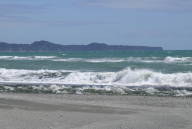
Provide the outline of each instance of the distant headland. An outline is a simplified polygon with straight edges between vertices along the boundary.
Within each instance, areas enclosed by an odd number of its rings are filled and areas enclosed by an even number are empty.
[[[150,51],[148,50],[155,51],[162,51],[163,49],[162,47],[158,47],[140,46],[136,46],[118,45],[110,45],[103,43],[96,43],[96,42],[88,44],[89,45],[65,45],[57,44],[47,41],[41,40],[43,41],[36,41],[30,44],[15,44],[3,42],[0,42],[0,52],[51,52],[68,51],[94,51],[99,50],[97,51],[115,50],[133,50]]]

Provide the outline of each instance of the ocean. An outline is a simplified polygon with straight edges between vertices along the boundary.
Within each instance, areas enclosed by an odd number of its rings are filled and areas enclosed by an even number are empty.
[[[88,51],[66,52],[0,52],[0,92],[15,92],[48,93],[64,93],[87,94],[104,94],[119,95],[117,94],[125,95],[129,94],[144,95],[182,96],[188,96],[192,95],[192,51],[180,51],[169,50],[165,51]]]

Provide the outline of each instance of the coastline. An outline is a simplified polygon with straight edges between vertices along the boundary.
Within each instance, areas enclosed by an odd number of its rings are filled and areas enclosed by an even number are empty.
[[[161,86],[135,86],[107,85],[99,85],[89,84],[91,85],[85,84],[72,84],[42,83],[4,83],[0,82],[0,93],[18,93],[39,94],[64,94],[85,95],[107,95],[116,96],[114,95],[127,96],[131,95],[140,96],[153,96],[180,97],[191,97],[192,95],[192,87],[181,87]]]
[[[64,94],[60,95],[56,94],[26,94],[4,93],[0,93],[0,124],[1,128],[8,129],[52,129],[182,129],[189,129],[192,127],[191,122],[192,124],[192,102],[191,98],[181,97],[168,97],[134,96],[117,96],[95,95],[74,95]]]

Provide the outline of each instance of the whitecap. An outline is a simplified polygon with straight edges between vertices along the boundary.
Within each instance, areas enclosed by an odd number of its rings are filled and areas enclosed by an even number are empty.
[[[47,83],[54,84],[68,84],[89,85],[108,85],[120,87],[131,86],[161,86],[182,87],[192,87],[192,72],[180,73],[164,73],[155,71],[148,69],[136,69],[126,68],[126,69],[116,72],[84,72],[80,71],[58,70],[27,70],[5,69],[0,69],[0,82],[4,82],[25,83],[40,83],[49,84]]]

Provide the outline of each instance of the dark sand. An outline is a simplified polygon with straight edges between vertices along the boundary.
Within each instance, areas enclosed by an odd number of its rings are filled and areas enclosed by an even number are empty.
[[[0,94],[0,129],[192,129],[192,98],[163,97],[157,97],[131,96],[115,96],[73,95],[57,95],[23,94]]]

